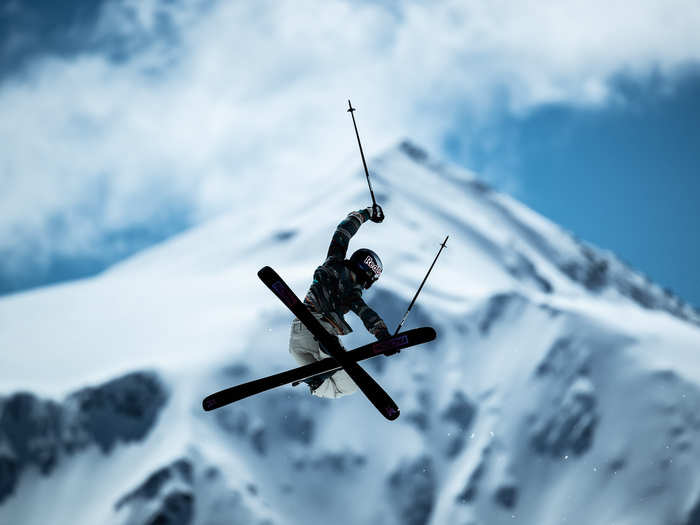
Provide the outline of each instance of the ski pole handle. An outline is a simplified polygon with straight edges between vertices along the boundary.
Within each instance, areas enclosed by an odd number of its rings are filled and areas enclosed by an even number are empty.
[[[347,110],[351,115],[357,139],[360,151],[364,169],[370,192],[372,200],[373,206],[377,206],[375,197],[371,183],[367,166],[356,123],[354,116],[356,109],[352,107],[350,99],[348,99],[349,110]]]
[[[374,204],[371,208],[371,210],[372,210],[370,219],[376,223],[382,223],[385,217],[382,208],[378,204]]]

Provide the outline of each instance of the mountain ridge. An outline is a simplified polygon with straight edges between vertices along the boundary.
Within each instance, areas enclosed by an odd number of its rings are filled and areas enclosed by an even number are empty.
[[[0,346],[22,350],[1,355],[2,393],[29,389],[40,407],[66,398],[87,381],[98,386],[145,368],[164,394],[145,435],[133,440],[116,439],[115,432],[107,449],[94,442],[63,456],[47,477],[28,464],[13,479],[13,491],[0,505],[0,521],[30,525],[70,511],[73,522],[136,525],[158,522],[203,525],[230,522],[232,515],[251,523],[316,523],[331,515],[337,523],[513,523],[551,524],[574,520],[594,524],[615,521],[693,525],[700,508],[700,480],[689,466],[700,464],[700,423],[692,407],[700,406],[700,329],[673,310],[675,304],[651,288],[647,307],[630,291],[644,279],[611,259],[602,270],[596,261],[608,260],[594,249],[590,260],[571,235],[512,199],[488,188],[465,170],[442,163],[406,142],[371,160],[375,190],[388,216],[384,224],[364,224],[350,246],[380,246],[386,272],[365,298],[391,324],[399,320],[446,233],[451,238],[405,327],[434,325],[439,339],[421,348],[368,362],[367,367],[398,403],[403,414],[394,424],[382,420],[360,394],[330,402],[312,397],[304,387],[276,389],[207,414],[201,410],[201,398],[215,390],[295,366],[286,352],[290,315],[253,276],[264,263],[275,267],[300,295],[308,285],[313,268],[321,262],[336,223],[368,197],[363,172],[355,170],[340,194],[331,187],[306,188],[296,180],[283,200],[233,212],[135,256],[94,278],[0,299]],[[0,407],[0,488],[10,479],[1,460],[17,458],[16,440],[9,440],[6,403]],[[347,316],[355,331],[342,339],[347,348],[366,343],[369,337],[357,319]],[[27,414],[27,426],[42,429],[42,411]],[[92,495],[88,505],[80,494]]]

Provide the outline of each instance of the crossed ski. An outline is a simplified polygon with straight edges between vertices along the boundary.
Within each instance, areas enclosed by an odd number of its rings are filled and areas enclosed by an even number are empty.
[[[203,401],[203,410],[210,411],[251,396],[288,384],[294,384],[308,378],[343,369],[331,356],[322,360],[221,390],[206,397]],[[436,336],[435,330],[431,326],[408,330],[388,339],[367,344],[347,352],[347,358],[357,362],[382,355],[391,355],[404,349],[434,340]]]
[[[348,358],[345,351],[340,344],[337,338],[327,332],[320,323],[277,273],[271,267],[265,266],[257,274],[263,282],[295,315],[309,330],[319,342],[322,350],[336,360],[380,413],[389,420],[395,420],[400,414],[398,406],[377,382],[356,362]]]
[[[295,315],[306,327],[319,343],[322,350],[331,357],[311,364],[222,390],[206,397],[203,401],[203,410],[211,410],[249,396],[284,384],[296,382],[328,372],[343,369],[381,414],[389,420],[395,420],[400,414],[398,406],[377,382],[359,365],[358,361],[381,354],[390,355],[404,348],[433,340],[436,336],[434,329],[426,327],[398,334],[447,241],[446,237],[399,325],[391,338],[346,352],[337,337],[328,333],[314,316],[299,299],[279,275],[271,267],[265,266],[258,272],[258,276],[268,287]],[[355,131],[374,210],[378,208],[371,182],[354,115],[356,110],[348,99],[348,111],[351,115]]]
[[[398,406],[377,382],[359,365],[358,361],[382,354],[389,355],[407,347],[433,340],[436,334],[433,328],[421,328],[404,332],[384,341],[380,341],[346,352],[336,337],[328,333],[303,303],[276,272],[266,265],[257,274],[264,283],[312,333],[322,348],[330,357],[314,363],[222,390],[206,397],[203,401],[203,410],[212,410],[243,398],[286,384],[331,371],[344,369],[364,394],[383,416],[390,420],[396,419],[400,413]]]

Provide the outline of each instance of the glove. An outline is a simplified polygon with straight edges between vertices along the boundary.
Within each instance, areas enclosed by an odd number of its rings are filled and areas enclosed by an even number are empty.
[[[377,331],[376,336],[378,341],[383,341],[383,340],[391,338],[392,336],[386,328]],[[385,351],[383,355],[390,356],[399,353],[400,351],[401,350],[397,349]]]
[[[382,209],[378,204],[366,208],[370,218],[370,220],[376,223],[381,223],[384,219],[384,214]]]

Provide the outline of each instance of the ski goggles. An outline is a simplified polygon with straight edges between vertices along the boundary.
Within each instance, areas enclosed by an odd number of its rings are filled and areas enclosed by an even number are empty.
[[[363,262],[360,262],[357,266],[357,268],[360,272],[363,278],[364,282],[364,288],[366,289],[370,288],[371,285],[378,280],[380,274],[375,273],[375,272],[370,266]]]

